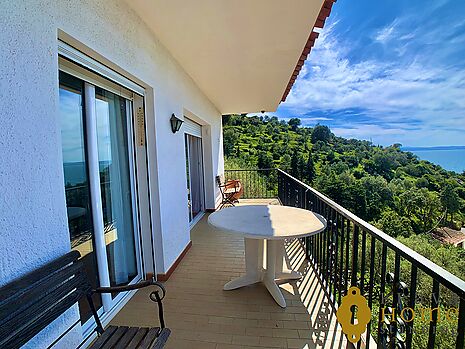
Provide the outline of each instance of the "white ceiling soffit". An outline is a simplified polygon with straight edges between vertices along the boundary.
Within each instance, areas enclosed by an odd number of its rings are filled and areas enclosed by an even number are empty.
[[[133,0],[128,2],[151,29],[222,114],[254,112],[263,110],[275,111],[279,103],[314,25],[324,0]]]

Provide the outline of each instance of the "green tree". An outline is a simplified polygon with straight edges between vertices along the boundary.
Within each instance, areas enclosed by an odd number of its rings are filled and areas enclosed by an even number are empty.
[[[380,176],[367,176],[360,179],[360,184],[364,189],[366,200],[366,213],[364,218],[370,221],[377,218],[380,214],[384,208],[391,206],[392,202],[392,193],[388,185],[387,180]]]
[[[297,178],[302,178],[304,170],[305,164],[302,154],[301,152],[295,151],[292,156],[291,159],[291,175]]]
[[[298,128],[301,124],[301,120],[298,118],[291,118],[290,120],[289,118],[288,124],[291,128],[293,131],[297,131]]]
[[[399,166],[395,158],[395,155],[390,152],[382,151],[376,151],[374,155],[369,159],[364,162],[365,166],[365,170],[369,173],[373,175],[379,175],[389,180],[392,179],[394,173],[392,172]]]
[[[417,179],[416,183],[415,183],[418,188],[429,188],[429,182],[425,176],[421,177],[422,178]]]
[[[418,189],[412,188],[399,195],[396,204],[399,213],[409,219],[413,228],[416,233],[424,233],[430,230],[439,220],[441,213],[441,204],[438,193],[432,192],[425,188]]]
[[[313,159],[311,151],[308,155],[308,157],[305,168],[304,169],[303,176],[305,181],[310,184],[312,183],[315,177],[315,165]]]
[[[329,163],[333,163],[335,159],[335,155],[334,151],[330,150],[328,153],[326,158]]]
[[[289,171],[291,168],[291,157],[288,153],[284,154],[281,160],[281,162],[280,167],[285,171]]]
[[[259,169],[263,169],[274,168],[274,165],[272,156],[268,152],[260,151],[258,154],[257,165]]]
[[[446,217],[449,213],[452,223],[454,214],[458,212],[461,206],[461,204],[459,196],[456,191],[451,185],[447,185],[441,193],[440,195],[440,199],[444,209],[446,210]]]
[[[395,237],[401,236],[408,237],[414,234],[412,227],[408,218],[400,216],[398,213],[390,209],[383,211],[379,219],[374,223],[378,228],[389,235]]]
[[[228,128],[223,132],[224,152],[225,156],[227,157],[231,156],[234,152],[234,149],[237,144],[239,137],[234,128]]]
[[[314,144],[319,141],[321,141],[325,143],[329,142],[331,140],[332,134],[328,126],[317,124],[314,128],[311,135],[311,142]]]

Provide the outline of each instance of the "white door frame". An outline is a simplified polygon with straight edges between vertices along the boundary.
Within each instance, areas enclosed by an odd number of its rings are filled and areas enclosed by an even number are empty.
[[[136,283],[142,279],[146,269],[151,267],[144,266],[142,243],[143,232],[148,232],[152,260],[155,261],[153,248],[151,223],[147,161],[147,152],[145,144],[145,131],[143,144],[138,144],[136,140],[139,135],[138,120],[136,113],[136,106],[141,106],[144,114],[144,95],[140,95],[140,85],[134,92],[133,83],[125,86],[117,85],[129,81],[122,76],[114,83],[82,67],[81,59],[94,62],[93,68],[99,65],[89,57],[74,49],[73,54],[69,53],[70,47],[60,41],[59,51],[60,55],[77,61],[81,66],[76,65],[68,60],[59,57],[59,69],[84,81],[86,130],[84,130],[87,143],[86,147],[89,171],[89,185],[91,193],[92,220],[94,228],[94,234],[99,282],[101,287],[109,286],[110,282],[105,240],[99,169],[99,165],[97,141],[97,125],[95,103],[95,85],[126,98],[127,126],[130,183],[131,187],[134,235],[137,270],[138,274],[129,284]],[[121,293],[114,298],[109,294],[102,294],[102,307],[98,312],[103,323],[110,320],[123,305],[127,302],[134,292]],[[81,326],[84,338],[88,336],[95,326],[92,316],[86,323]],[[143,126],[145,126],[145,113],[142,117]],[[63,46],[67,51],[63,55]],[[110,76],[97,71],[101,75]],[[112,72],[113,76],[118,73]],[[144,212],[140,211],[142,206]]]
[[[101,287],[106,287],[110,286],[110,281],[104,231],[103,207],[102,207],[99,162],[98,154],[97,133],[96,103],[95,96],[95,86],[85,81],[85,90],[84,94],[85,98],[85,112],[86,126],[85,130],[86,136],[89,180],[89,184],[91,197],[91,206],[96,258],[97,260],[97,269],[99,277],[99,282]],[[112,300],[111,294],[101,294],[104,312],[108,312],[111,308]]]

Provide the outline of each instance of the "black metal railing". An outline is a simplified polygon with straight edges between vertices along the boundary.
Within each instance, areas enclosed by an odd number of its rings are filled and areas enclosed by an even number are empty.
[[[263,198],[277,198],[278,191],[277,182],[277,169],[263,169],[243,170],[224,170],[225,180],[240,180],[243,186],[244,190],[242,198],[246,199]]]
[[[457,277],[355,215],[316,190],[281,170],[277,170],[278,196],[282,204],[311,210],[320,214],[326,218],[328,223],[327,229],[319,234],[305,239],[306,256],[314,265],[324,287],[333,303],[339,305],[349,286],[357,286],[366,298],[372,311],[372,319],[368,325],[365,339],[366,348],[370,348],[370,340],[377,341],[377,348],[464,348],[465,328],[465,282]]]
[[[325,217],[328,223],[326,230],[320,234],[304,239],[306,253],[333,305],[340,305],[350,286],[357,286],[365,297],[373,313],[364,338],[366,348],[438,348],[443,349],[450,348],[463,349],[465,339],[465,282],[457,277],[355,215],[313,188],[279,169],[267,169],[265,170],[225,170],[225,179],[240,179],[244,187],[244,198],[279,198],[282,204],[314,211]]]

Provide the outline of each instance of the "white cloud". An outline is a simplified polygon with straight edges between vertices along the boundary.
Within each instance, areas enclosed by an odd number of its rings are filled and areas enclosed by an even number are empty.
[[[371,59],[353,62],[348,59],[349,44],[334,35],[334,23],[323,31],[292,90],[282,107],[296,115],[307,114],[312,111],[318,111],[328,115],[349,109],[362,110],[365,116],[373,120],[352,128],[340,128],[334,131],[341,135],[367,139],[370,132],[382,134],[387,144],[393,143],[397,136],[409,145],[423,143],[430,146],[434,141],[438,144],[465,144],[465,71],[449,66],[439,60],[433,60],[428,55],[422,56],[420,52],[414,52],[404,59],[384,61]],[[405,41],[418,36],[424,40],[431,35],[431,29],[425,28],[425,33],[409,33],[407,29],[401,30],[401,21],[397,20],[377,33],[378,41],[386,42],[395,33],[399,32]]]
[[[333,119],[326,117],[325,117],[308,117],[304,119],[307,121],[328,121]]]
[[[374,40],[384,44],[392,38],[395,31],[395,29],[397,25],[397,20],[394,20],[392,23],[386,26],[377,32],[374,38]]]

